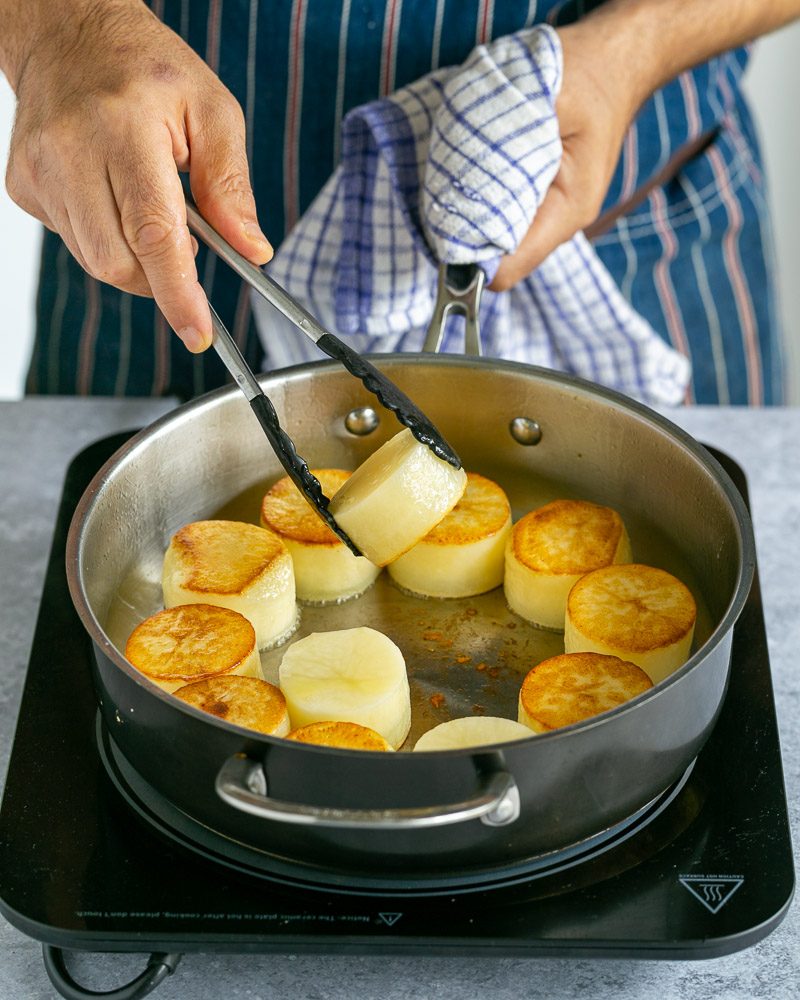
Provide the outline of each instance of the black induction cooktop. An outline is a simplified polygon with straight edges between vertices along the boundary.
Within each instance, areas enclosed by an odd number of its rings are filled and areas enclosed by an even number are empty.
[[[91,645],[70,602],[64,571],[65,540],[73,509],[96,469],[125,439],[119,435],[96,443],[76,457],[67,473],[0,814],[0,911],[21,931],[51,947],[93,951],[345,953],[523,956],[602,956],[683,959],[720,956],[752,945],[780,924],[793,896],[794,868],[758,576],[734,632],[731,679],[719,721],[695,764],[678,784],[630,822],[576,851],[552,858],[538,870],[498,880],[498,885],[425,897],[399,891],[383,894],[326,890],[249,871],[247,863],[216,856],[214,843],[178,834],[123,780],[98,723],[90,669]],[[746,496],[743,473],[727,456],[715,454]]]

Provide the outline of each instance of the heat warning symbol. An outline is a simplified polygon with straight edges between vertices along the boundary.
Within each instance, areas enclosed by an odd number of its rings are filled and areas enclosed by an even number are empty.
[[[701,903],[712,913],[716,913],[728,902],[744,881],[743,876],[733,875],[683,875],[679,877],[680,883]]]

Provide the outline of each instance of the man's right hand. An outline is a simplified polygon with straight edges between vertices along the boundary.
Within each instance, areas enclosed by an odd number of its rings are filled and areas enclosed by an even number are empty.
[[[187,229],[185,203],[178,171],[188,170],[192,193],[202,215],[243,255],[256,264],[267,263],[273,250],[258,226],[246,155],[244,119],[238,103],[210,69],[177,35],[155,18],[140,0],[107,0],[103,3],[75,0],[67,4],[13,2],[13,12],[0,0],[4,20],[38,19],[34,31],[16,22],[1,64],[17,94],[18,104],[6,178],[10,197],[61,237],[88,273],[131,293],[153,296],[168,321],[191,351],[203,351],[212,341],[208,302],[198,282],[194,258],[197,245]]]

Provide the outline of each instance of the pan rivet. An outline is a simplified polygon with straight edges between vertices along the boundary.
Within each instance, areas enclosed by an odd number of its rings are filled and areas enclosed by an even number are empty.
[[[375,410],[371,407],[359,407],[349,412],[344,419],[346,429],[351,433],[358,436],[365,436],[375,431],[379,425],[380,420]]]
[[[521,417],[517,417],[512,420],[509,425],[509,430],[511,435],[519,444],[527,446],[535,445],[539,444],[542,438],[542,430],[538,422],[532,419]]]

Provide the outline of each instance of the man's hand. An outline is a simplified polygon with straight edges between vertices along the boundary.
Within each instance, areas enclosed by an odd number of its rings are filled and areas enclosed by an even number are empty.
[[[211,343],[211,324],[207,301],[198,281],[194,258],[196,243],[187,228],[184,196],[177,171],[188,170],[192,193],[203,216],[238,250],[256,265],[269,261],[273,251],[259,227],[248,172],[243,114],[234,98],[199,57],[138,0],[108,0],[101,4],[75,0],[68,5],[50,5],[58,17],[47,16],[31,44],[19,44],[3,66],[17,92],[18,104],[6,179],[9,194],[21,207],[60,234],[75,257],[92,276],[135,294],[152,295],[168,321],[191,351],[201,351]]]
[[[646,92],[643,73],[637,73],[635,63],[619,51],[622,38],[603,38],[591,19],[559,30],[564,58],[563,83],[556,105],[563,150],[560,168],[539,209],[531,226],[516,251],[503,259],[490,287],[496,291],[507,290],[534,270],[554,249],[574,236],[597,218],[619,157],[625,134]]]
[[[608,0],[575,24],[559,29],[564,58],[563,84],[556,105],[563,147],[562,165],[541,205],[532,224],[516,251],[503,259],[490,287],[496,291],[507,290],[531,272],[555,249],[597,218],[620,154],[625,134],[642,103],[658,88],[691,67],[785,24],[800,14],[800,0]]]

